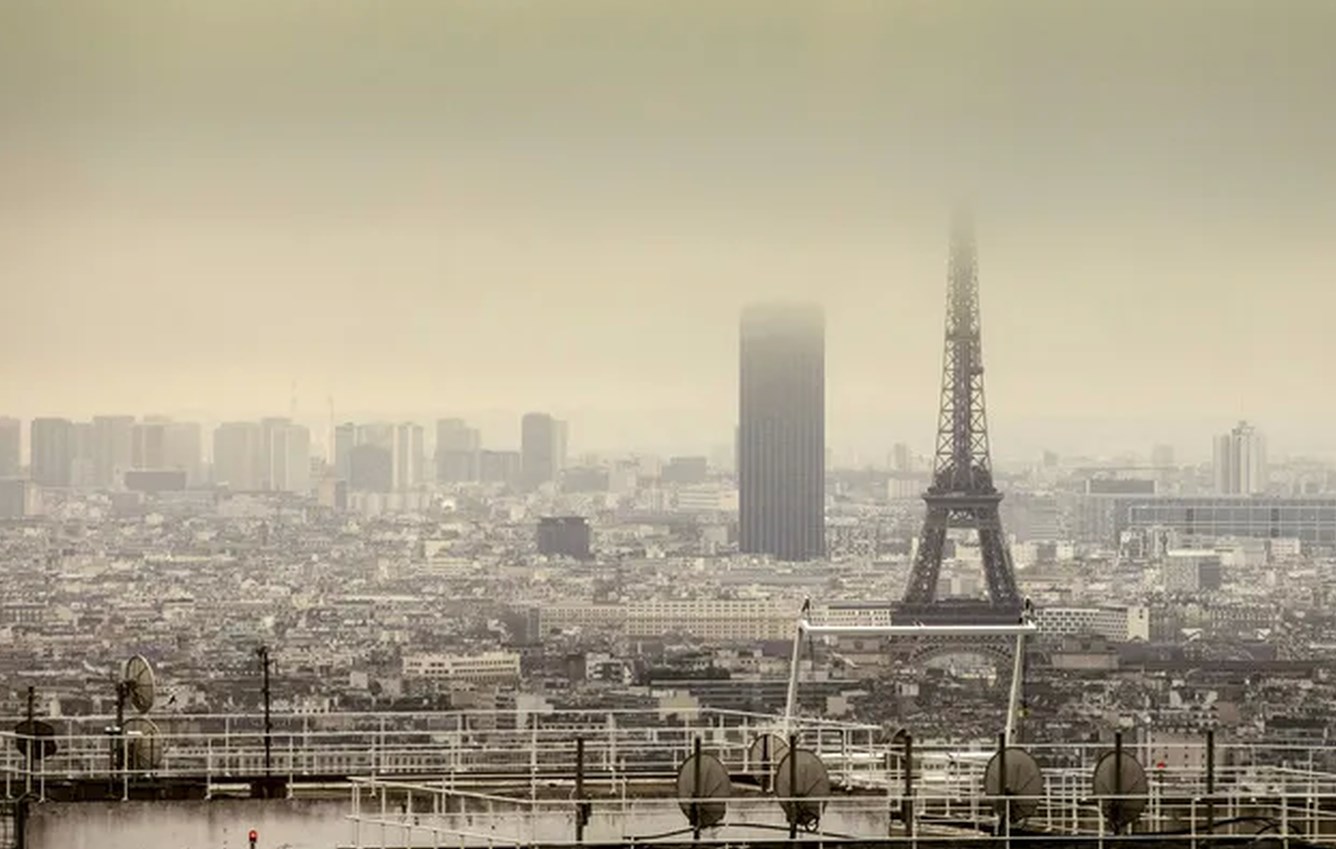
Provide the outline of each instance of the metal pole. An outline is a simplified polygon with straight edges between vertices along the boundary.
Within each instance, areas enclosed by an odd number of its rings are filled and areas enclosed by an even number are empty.
[[[761,753],[761,768],[762,772],[760,783],[762,792],[767,792],[770,790],[772,766],[771,761],[772,757],[770,746],[772,735],[768,733],[763,733],[761,737],[762,748]]]
[[[691,810],[692,814],[691,819],[693,830],[693,841],[699,841],[701,836],[701,819],[699,801],[701,794],[701,753],[702,749],[700,736],[694,739],[693,778],[693,784]]]
[[[1114,794],[1115,800],[1110,810],[1116,815],[1112,817],[1114,834],[1121,835],[1123,807],[1122,797],[1123,793],[1122,780],[1123,752],[1123,740],[1121,731],[1115,733],[1115,739],[1114,760],[1115,764],[1114,777]]]
[[[805,621],[800,619],[796,628],[792,651],[790,676],[787,693],[784,729],[785,735],[791,731],[792,719],[796,709],[796,704],[802,636],[804,632]]]
[[[787,757],[789,768],[789,787],[788,794],[790,798],[789,805],[789,839],[794,841],[797,837],[798,811],[796,802],[797,792],[797,735],[790,733],[789,738],[789,748]]]
[[[999,773],[998,793],[1002,800],[1000,829],[1004,835],[1009,835],[1010,804],[1007,783],[1007,733],[1002,733],[999,737],[998,761]]]
[[[911,734],[906,733],[904,739],[904,797],[902,803],[902,815],[905,826],[906,837],[913,838],[914,834],[914,785],[913,781],[914,763],[913,738]]]
[[[1012,674],[1006,723],[1004,748],[1013,744],[1016,739],[1018,728],[1018,717],[1024,670],[1025,634],[1017,633],[1015,643]]]
[[[38,744],[35,722],[35,687],[30,685],[27,690],[26,727],[29,737],[24,743],[25,765],[25,794],[32,794],[32,781],[35,749]]]
[[[576,837],[576,843],[583,843],[587,812],[584,797],[584,737],[576,737],[575,789],[576,809],[575,815]]]
[[[268,647],[262,645],[256,651],[262,667],[262,692],[264,715],[264,764],[266,777],[271,774],[272,760],[271,692],[270,685],[270,659]]]
[[[1208,834],[1213,834],[1214,817],[1215,769],[1215,742],[1213,729],[1208,729],[1206,733],[1206,792],[1207,796],[1206,815],[1206,830]]]

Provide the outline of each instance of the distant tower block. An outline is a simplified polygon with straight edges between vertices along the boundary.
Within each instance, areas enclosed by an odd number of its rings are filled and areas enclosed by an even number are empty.
[[[900,611],[919,620],[975,621],[1013,619],[1021,613],[1022,604],[999,515],[1000,494],[993,485],[986,419],[976,252],[971,225],[965,216],[957,215],[950,240],[944,367],[933,478],[924,498],[927,509],[921,540]],[[948,603],[937,600],[937,588],[948,529],[974,529],[978,535],[989,600],[972,603]]]

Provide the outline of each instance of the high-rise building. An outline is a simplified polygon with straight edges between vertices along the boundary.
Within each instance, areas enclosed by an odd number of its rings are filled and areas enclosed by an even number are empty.
[[[1242,421],[1229,433],[1216,437],[1214,445],[1214,471],[1216,491],[1221,494],[1260,494],[1266,492],[1268,481],[1265,441],[1263,435],[1247,422]]]
[[[193,422],[177,422],[165,417],[145,417],[144,421],[132,425],[130,429],[130,460],[132,469],[144,471],[180,471],[185,473],[187,485],[196,485],[201,482],[202,448],[201,425]]]
[[[30,477],[37,485],[48,487],[66,487],[71,485],[71,477],[74,454],[74,426],[68,419],[48,417],[32,419],[30,426],[30,440],[31,452]]]
[[[162,417],[145,417],[143,421],[133,425],[131,431],[131,468],[138,470],[156,470],[166,468],[167,432],[169,421]]]
[[[740,512],[740,548],[743,553],[768,554],[786,562],[822,558],[825,549],[824,530],[824,316],[819,306],[806,304],[760,304],[747,307],[742,313],[740,347],[740,415],[738,457]]]
[[[481,443],[479,431],[467,425],[462,419],[453,418],[437,420],[435,456],[437,482],[442,483],[460,483],[475,482],[480,479],[480,461]]]
[[[354,446],[349,453],[349,491],[386,493],[391,491],[393,487],[394,464],[392,452],[384,447],[368,442]]]
[[[0,478],[0,519],[18,519],[38,514],[40,508],[40,495],[36,484],[26,479],[11,477],[9,478]]]
[[[371,444],[393,453],[394,441],[394,425],[387,423],[380,422],[361,425],[357,427],[356,436],[356,445]]]
[[[527,413],[521,421],[521,471],[523,483],[531,488],[556,481],[565,464],[567,448],[567,423],[544,413]]]
[[[90,422],[74,422],[71,426],[71,456],[69,486],[76,488],[96,488],[95,436],[94,425]]]
[[[21,468],[21,421],[15,418],[0,417],[0,478],[15,477],[19,476]]]
[[[909,446],[905,443],[897,443],[893,446],[892,455],[892,470],[897,473],[906,474],[913,471],[913,455]]]
[[[517,451],[482,450],[479,455],[479,480],[484,483],[498,483],[512,486],[518,484],[521,479],[521,453]]]
[[[405,422],[396,425],[393,431],[393,443],[394,471],[393,488],[397,491],[406,491],[420,486],[424,479],[423,468],[425,455],[424,446],[424,431],[420,425]]]
[[[126,415],[105,415],[93,417],[93,441],[94,480],[97,486],[107,488],[119,486],[123,481],[123,474],[132,467],[134,417]]]
[[[213,479],[215,484],[226,485],[233,491],[255,491],[262,488],[262,430],[260,424],[253,422],[230,422],[219,425],[214,432],[213,463]]]
[[[357,445],[357,428],[352,422],[346,422],[336,427],[334,431],[334,439],[332,463],[336,479],[344,481],[351,481],[351,465],[350,456],[352,449]]]
[[[310,431],[304,426],[295,424],[288,420],[266,419],[261,424],[264,440],[262,454],[266,462],[262,471],[264,488],[279,492],[307,493],[310,489]]]

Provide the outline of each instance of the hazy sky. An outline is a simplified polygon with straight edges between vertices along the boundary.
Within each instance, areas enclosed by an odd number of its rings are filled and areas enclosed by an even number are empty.
[[[1332,391],[1336,210],[1336,1],[1230,0],[752,2],[586,3],[573,0],[124,2],[9,0],[0,5],[0,414],[163,412],[235,417],[286,411],[294,379],[302,415],[323,419],[331,393],[342,417],[370,410],[425,415],[546,409],[571,418],[574,447],[701,446],[728,441],[736,414],[737,310],[747,299],[813,297],[827,306],[829,441],[874,453],[899,440],[929,445],[941,354],[946,215],[954,197],[972,198],[979,232],[989,398],[996,449],[1146,447],[1158,436],[1205,454],[1211,431],[1247,415],[1272,433],[1273,452],[1325,448],[1336,405]],[[514,443],[517,425],[485,440]]]

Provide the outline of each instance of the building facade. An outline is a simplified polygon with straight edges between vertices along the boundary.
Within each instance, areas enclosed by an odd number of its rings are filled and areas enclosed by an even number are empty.
[[[738,466],[740,490],[740,548],[743,553],[766,554],[785,561],[802,561],[824,557],[825,396],[824,387],[824,315],[818,306],[795,304],[765,304],[749,306],[742,314],[740,341],[740,398],[738,444]]]
[[[1246,422],[1240,422],[1231,432],[1216,437],[1214,444],[1214,471],[1216,492],[1225,495],[1250,495],[1266,493],[1268,480],[1265,439],[1255,427]]]
[[[30,476],[35,483],[44,487],[67,487],[71,485],[75,446],[74,428],[72,422],[63,418],[46,417],[33,419],[30,425],[30,447],[31,451]]]
[[[1304,549],[1330,550],[1336,547],[1336,497],[1288,497],[1254,496],[1208,497],[1156,497],[1118,500],[1116,511],[1116,532],[1119,536],[1126,531],[1171,531],[1188,540],[1212,540],[1229,537],[1298,540]]]
[[[556,482],[561,471],[564,467],[567,449],[567,424],[545,413],[529,413],[523,416],[521,424],[521,473],[525,486],[534,487]]]
[[[16,477],[20,475],[21,465],[21,423],[19,419],[7,417],[0,417],[0,478]]]
[[[461,418],[439,419],[436,424],[436,440],[435,453],[437,481],[441,483],[464,483],[477,482],[480,478],[480,462],[481,440],[479,431],[467,425]]]
[[[1047,607],[1036,610],[1034,619],[1040,634],[1050,636],[1098,636],[1114,642],[1145,641],[1150,640],[1150,625],[1149,608],[1142,606],[1126,607]]]
[[[591,532],[589,524],[585,518],[577,516],[541,517],[537,528],[536,537],[537,548],[540,554],[551,557],[565,557],[577,560],[589,560],[591,556]]]

